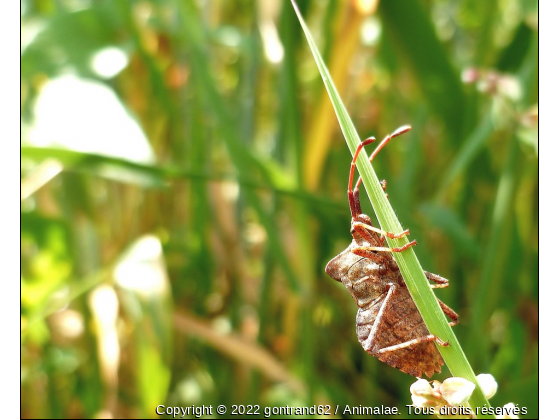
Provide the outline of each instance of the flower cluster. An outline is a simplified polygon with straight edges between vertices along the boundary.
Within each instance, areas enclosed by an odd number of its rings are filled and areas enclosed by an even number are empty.
[[[489,414],[496,414],[498,419],[519,419],[518,414],[526,414],[526,408],[520,408],[512,403],[507,404],[503,407],[480,407],[474,410],[467,404],[475,388],[475,384],[463,378],[457,377],[452,377],[440,382],[436,380],[431,383],[424,379],[418,379],[410,388],[413,406],[421,409],[423,414],[435,414],[442,418],[475,418],[476,413]],[[496,393],[497,387],[497,383],[491,374],[481,374],[477,376],[477,380],[481,388],[487,399],[491,398]]]

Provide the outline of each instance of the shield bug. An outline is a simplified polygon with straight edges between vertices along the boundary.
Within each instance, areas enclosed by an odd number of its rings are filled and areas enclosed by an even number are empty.
[[[351,164],[348,188],[348,198],[352,217],[351,222],[352,241],[348,248],[331,260],[326,267],[326,273],[334,279],[343,283],[353,298],[358,307],[356,322],[357,336],[365,351],[387,364],[415,377],[420,377],[424,374],[428,377],[440,372],[444,362],[434,342],[444,347],[448,344],[436,336],[430,334],[410,294],[392,253],[402,251],[416,244],[415,240],[402,247],[394,248],[387,247],[386,238],[401,238],[409,234],[408,230],[395,234],[374,227],[369,216],[362,214],[359,198],[360,176],[353,190],[353,180],[357,157],[363,147],[374,142],[375,138],[371,137],[362,142],[357,148]],[[378,152],[393,138],[410,130],[410,126],[402,126],[382,141],[370,157],[370,163]],[[435,283],[432,288],[448,287],[448,280],[430,272],[425,272],[426,278]],[[444,303],[438,300],[443,312],[451,319],[450,326],[458,324],[458,315]],[[382,189],[386,190],[386,181],[381,181]]]

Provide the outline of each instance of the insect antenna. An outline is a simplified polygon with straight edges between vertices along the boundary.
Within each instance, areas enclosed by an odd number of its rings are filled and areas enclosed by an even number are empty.
[[[355,219],[361,212],[361,207],[359,199],[359,187],[362,182],[362,177],[360,175],[353,191],[352,190],[354,172],[358,155],[363,147],[372,143],[376,140],[373,136],[361,142],[354,155],[351,166],[349,180],[348,195],[350,207],[353,219]],[[370,163],[371,163],[380,150],[393,138],[409,131],[411,127],[407,125],[398,128],[392,133],[384,138],[374,151],[369,158]],[[385,191],[386,182],[382,181],[382,186]]]
[[[354,197],[352,189],[353,185],[354,169],[355,171],[356,162],[360,152],[364,146],[372,143],[376,140],[373,136],[365,140],[359,144],[353,157],[351,164],[349,180],[348,189],[347,191],[350,208],[353,220],[356,220],[358,215],[362,213],[360,204],[359,197],[357,201],[355,197]]]

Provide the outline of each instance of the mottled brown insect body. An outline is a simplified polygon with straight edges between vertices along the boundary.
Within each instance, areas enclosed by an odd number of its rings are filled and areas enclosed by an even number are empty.
[[[358,306],[356,321],[356,332],[359,340],[365,350],[383,362],[413,376],[420,377],[424,374],[428,377],[440,372],[444,362],[433,341],[421,341],[403,348],[379,353],[380,350],[430,336],[429,332],[409,292],[392,254],[379,252],[377,262],[365,257],[357,255],[352,251],[370,245],[357,234],[355,238],[347,249],[329,262],[326,269],[328,275],[344,284]],[[379,316],[379,323],[376,336],[370,339],[371,330]],[[383,304],[387,299],[389,290],[393,290],[380,318],[379,313]]]
[[[399,252],[417,243],[413,241],[401,248],[387,248],[384,237],[400,238],[408,234],[408,230],[395,235],[373,227],[370,217],[361,213],[359,198],[360,178],[352,192],[353,175],[356,159],[362,147],[374,141],[372,137],[362,143],[356,152],[351,167],[348,194],[352,214],[351,231],[353,239],[349,247],[329,262],[325,272],[334,279],[343,283],[358,306],[356,329],[358,339],[366,351],[383,362],[413,376],[419,377],[423,374],[430,378],[434,373],[439,373],[444,362],[434,342],[444,346],[449,345],[439,338],[430,334],[410,294],[392,253]],[[433,287],[447,287],[449,281],[437,275],[425,272],[428,279],[436,283]],[[385,139],[371,156],[370,161],[384,145],[393,137],[408,131],[411,127],[404,127],[399,129]],[[451,326],[458,322],[458,315],[452,310],[440,301],[441,308],[452,320]]]

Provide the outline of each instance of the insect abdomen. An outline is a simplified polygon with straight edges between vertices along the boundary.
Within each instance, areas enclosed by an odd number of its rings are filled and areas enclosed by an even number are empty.
[[[385,310],[378,330],[379,334],[372,344],[373,348],[367,348],[368,339],[384,299],[381,299],[369,308],[365,309],[359,308],[356,320],[356,330],[358,339],[366,351],[383,362],[413,376],[420,377],[423,373],[430,377],[436,372],[440,372],[443,360],[433,342],[421,342],[405,348],[392,351],[379,353],[380,350],[429,335],[428,330],[406,287],[398,287]]]

